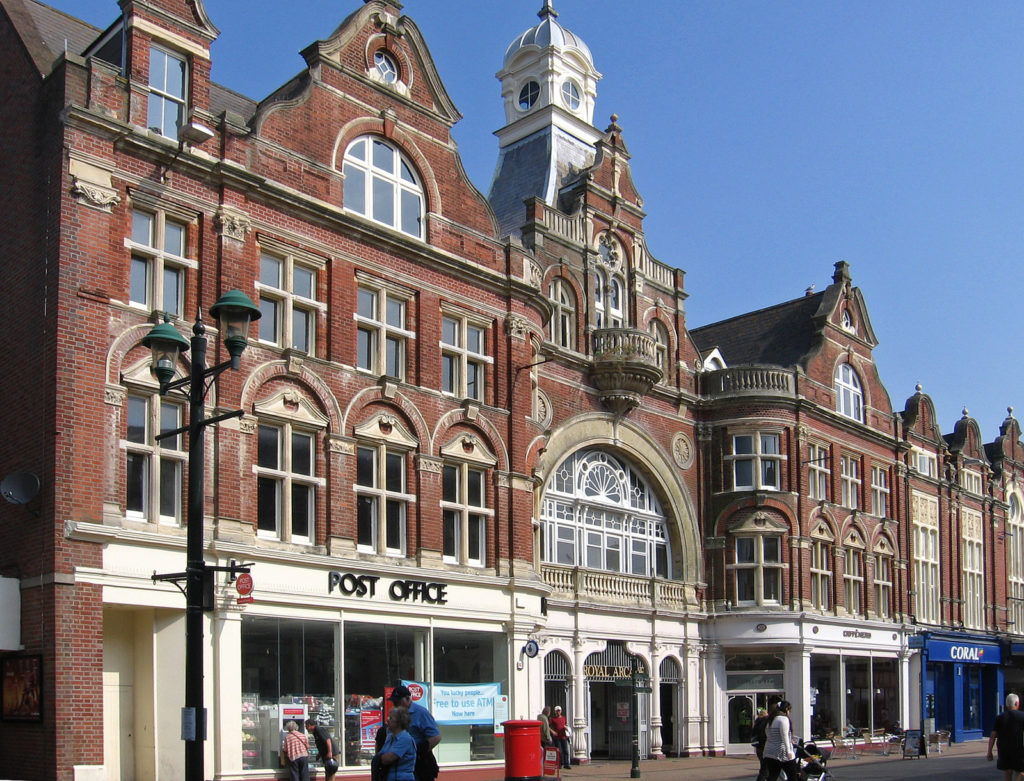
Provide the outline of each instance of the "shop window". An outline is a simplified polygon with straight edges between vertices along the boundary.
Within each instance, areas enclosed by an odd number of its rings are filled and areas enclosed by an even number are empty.
[[[186,223],[170,216],[160,209],[150,212],[133,209],[132,216],[131,236],[125,243],[131,252],[129,280],[129,303],[150,310],[159,310],[173,316],[181,317],[184,313],[184,304],[186,268],[196,268],[196,262],[186,258]]]
[[[318,312],[326,311],[326,306],[317,300],[317,278],[318,266],[299,258],[293,253],[274,253],[264,252],[261,256],[260,276],[256,286],[259,296],[259,307],[262,315],[258,322],[260,341],[284,347],[289,347],[311,354],[315,354],[317,317]]]
[[[860,469],[859,459],[855,456],[841,456],[841,502],[843,507],[850,509],[858,509],[861,486]]]
[[[493,360],[486,353],[486,325],[480,322],[475,322],[468,318],[452,315],[445,315],[442,319],[442,341],[441,345],[442,363],[442,393],[479,401],[484,401],[487,367]]]
[[[344,156],[344,205],[346,209],[368,217],[376,222],[399,230],[415,238],[423,238],[423,191],[412,165],[397,147],[380,137],[363,136],[350,144]]]
[[[167,525],[179,526],[182,519],[182,494],[184,465],[187,461],[187,454],[184,449],[184,436],[180,433],[157,440],[156,435],[169,433],[181,427],[183,422],[183,406],[154,393],[150,395],[128,395],[124,407],[126,426],[125,446],[126,456],[125,509],[128,518]]]
[[[871,475],[872,505],[871,511],[873,515],[883,518],[889,517],[889,509],[888,511],[890,493],[888,471],[887,467],[881,466],[872,466]]]
[[[579,451],[563,461],[552,475],[546,487],[542,509],[542,559],[547,562],[647,577],[671,577],[671,556],[665,519],[656,497],[644,477],[627,463],[604,451]]]
[[[163,48],[155,45],[150,47],[150,56],[148,82],[147,119],[147,127],[152,131],[171,139],[177,140],[179,130],[183,125],[186,112],[186,59]]]
[[[567,280],[556,278],[551,283],[549,290],[549,296],[553,309],[550,324],[550,337],[561,348],[576,350],[576,296]]]
[[[390,289],[378,283],[363,282],[358,288],[355,318],[357,325],[357,365],[359,369],[379,376],[383,375],[404,381],[406,377],[407,346],[415,334],[407,329],[407,310],[409,295]]]
[[[241,687],[242,761],[243,769],[264,769],[273,772],[280,766],[281,731],[286,720],[294,720],[300,724],[308,717],[312,717],[335,737],[340,737],[341,733],[335,687],[335,661],[338,657],[335,641],[335,625],[331,623],[242,616],[240,669]],[[315,759],[315,748],[310,742]]]
[[[727,456],[726,461],[731,462],[734,490],[762,489],[775,490],[780,489],[781,462],[780,435],[776,433],[750,433],[733,435],[732,440],[732,454]]]
[[[739,536],[734,539],[733,563],[727,565],[733,580],[735,604],[742,606],[752,605],[779,604],[781,600],[782,574],[781,547],[781,536]]]
[[[840,415],[861,422],[863,421],[863,394],[859,378],[851,365],[846,362],[838,366],[835,373],[836,407]]]
[[[829,485],[831,474],[828,448],[822,445],[808,444],[809,498],[816,500],[828,501],[829,497]]]

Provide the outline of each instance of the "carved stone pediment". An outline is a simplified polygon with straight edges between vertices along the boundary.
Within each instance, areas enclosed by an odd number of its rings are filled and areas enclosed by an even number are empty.
[[[464,433],[457,436],[447,444],[441,448],[441,453],[444,458],[477,464],[483,466],[492,467],[496,465],[497,459],[494,454],[478,436],[472,434]]]
[[[385,413],[380,413],[355,428],[355,434],[358,439],[382,442],[405,449],[413,449],[417,447],[418,443],[416,439],[408,430],[396,415]]]
[[[728,529],[731,534],[737,534],[754,533],[758,534],[771,533],[784,533],[789,531],[789,526],[778,514],[762,510],[758,510],[744,513],[731,524]]]
[[[329,423],[329,419],[315,407],[313,403],[295,389],[284,389],[267,399],[257,403],[254,410],[257,416],[284,419],[315,428],[326,428]]]

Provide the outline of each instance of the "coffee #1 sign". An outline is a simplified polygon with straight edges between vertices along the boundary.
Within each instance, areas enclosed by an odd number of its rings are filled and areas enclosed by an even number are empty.
[[[493,725],[495,701],[501,694],[501,683],[457,684],[435,683],[432,687],[427,683],[418,682],[424,689],[430,691],[432,695],[429,699],[431,711],[438,724],[465,725]],[[404,685],[412,687],[413,681],[403,681]],[[427,704],[422,699],[420,704]]]

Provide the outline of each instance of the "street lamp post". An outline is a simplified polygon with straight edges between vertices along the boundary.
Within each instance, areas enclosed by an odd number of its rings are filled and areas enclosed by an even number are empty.
[[[192,340],[186,341],[168,321],[155,326],[141,341],[153,351],[152,370],[159,382],[161,395],[174,391],[187,391],[189,402],[189,420],[184,427],[159,434],[158,440],[188,432],[189,453],[187,509],[186,568],[185,573],[153,574],[153,581],[173,581],[186,595],[185,701],[182,717],[182,738],[185,742],[185,781],[204,781],[204,742],[206,738],[206,713],[204,705],[203,658],[203,609],[212,609],[205,599],[215,571],[248,572],[248,567],[232,564],[228,567],[208,566],[204,560],[204,435],[206,426],[242,415],[241,409],[209,418],[205,417],[204,400],[213,382],[227,368],[239,369],[241,353],[245,350],[249,323],[261,317],[261,312],[243,292],[233,289],[222,296],[209,310],[219,321],[219,330],[229,354],[229,359],[213,367],[207,367],[206,356],[208,342],[200,311],[194,324]],[[191,374],[174,380],[179,352],[190,349],[192,357]]]

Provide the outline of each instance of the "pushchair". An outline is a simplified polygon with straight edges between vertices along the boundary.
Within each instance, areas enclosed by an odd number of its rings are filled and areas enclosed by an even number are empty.
[[[795,747],[795,754],[800,767],[800,777],[796,781],[828,781],[835,778],[827,769],[827,764],[830,752],[819,748],[815,743],[800,740]]]

